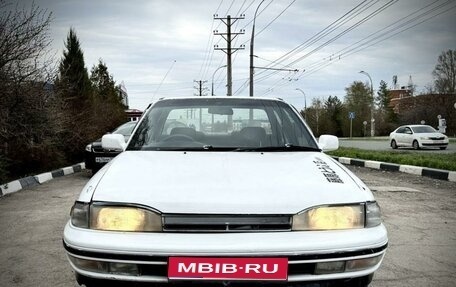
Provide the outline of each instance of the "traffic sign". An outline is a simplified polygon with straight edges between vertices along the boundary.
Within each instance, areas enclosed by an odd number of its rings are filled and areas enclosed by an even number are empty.
[[[355,119],[355,112],[349,112],[348,116],[350,120],[351,119]]]

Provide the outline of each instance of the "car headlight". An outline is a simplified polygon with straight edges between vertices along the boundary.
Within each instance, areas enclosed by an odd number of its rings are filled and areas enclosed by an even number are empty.
[[[293,215],[292,231],[317,230],[331,230],[354,229],[368,227],[373,227],[381,224],[380,208],[376,202],[371,203],[337,206],[322,206],[309,209],[302,212],[294,216]]]
[[[161,216],[156,213],[143,209],[134,207],[112,206],[102,206],[94,205],[91,207],[90,226],[91,229],[118,231],[161,231],[162,227]]]
[[[85,151],[90,152],[91,152],[92,146],[92,144],[88,144],[87,146],[86,144]]]
[[[426,137],[420,137],[420,140],[428,140],[430,138]]]
[[[162,231],[162,225],[161,216],[154,212],[144,209],[136,207],[123,206],[91,205],[84,203],[76,202],[72,209],[71,218],[72,224],[77,227],[111,231],[152,232]]]

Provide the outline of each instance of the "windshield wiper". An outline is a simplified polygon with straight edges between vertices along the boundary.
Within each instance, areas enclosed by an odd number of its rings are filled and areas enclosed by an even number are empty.
[[[322,151],[318,148],[311,147],[305,146],[298,146],[288,143],[284,144],[286,145],[281,146],[277,146],[257,147],[246,147],[235,149],[235,151],[272,151],[270,152],[277,151],[314,151],[318,152]]]

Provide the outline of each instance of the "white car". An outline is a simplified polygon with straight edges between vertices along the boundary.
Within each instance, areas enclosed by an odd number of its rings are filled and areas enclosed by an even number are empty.
[[[406,125],[398,128],[390,134],[390,145],[393,149],[397,149],[399,147],[411,147],[417,150],[421,148],[439,148],[443,150],[447,148],[449,141],[447,136],[437,131],[433,127],[426,125]]]
[[[114,281],[156,283],[205,283],[226,284],[232,282],[266,283],[272,281],[280,285],[324,283],[330,286],[367,286],[383,260],[388,244],[387,231],[382,223],[379,206],[368,187],[350,171],[322,151],[338,149],[338,137],[322,135],[318,143],[296,109],[279,99],[224,97],[193,97],[158,100],[148,109],[136,127],[128,143],[124,142],[123,136],[114,134],[103,136],[102,143],[105,148],[121,148],[125,150],[105,166],[86,184],[71,210],[71,218],[65,227],[63,240],[70,264],[75,272],[78,283],[88,286],[109,286]],[[163,127],[171,120],[186,124],[169,130]]]

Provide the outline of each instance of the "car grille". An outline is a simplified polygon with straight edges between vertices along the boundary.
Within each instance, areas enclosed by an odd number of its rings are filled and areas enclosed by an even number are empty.
[[[444,137],[431,137],[428,139],[435,140],[444,140]]]
[[[291,231],[291,216],[285,215],[232,215],[163,215],[163,221],[164,225],[163,227],[164,231],[171,232],[251,232],[274,231]]]

